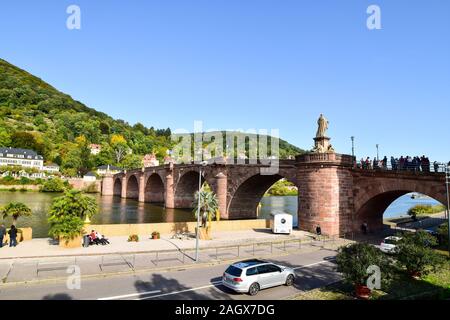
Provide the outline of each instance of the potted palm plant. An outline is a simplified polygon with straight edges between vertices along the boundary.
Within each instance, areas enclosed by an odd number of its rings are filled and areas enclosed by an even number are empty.
[[[4,219],[8,217],[12,217],[12,224],[16,226],[17,226],[17,221],[19,217],[32,215],[32,210],[26,205],[20,202],[12,202],[7,204],[7,205],[0,209],[0,213]],[[31,240],[31,236],[32,232],[30,227],[29,229],[28,227],[29,231],[26,239],[24,237],[22,229],[18,229],[18,236],[20,236],[18,239],[19,242],[26,240]]]
[[[211,240],[211,232],[212,220],[216,215],[218,211],[218,200],[216,195],[208,188],[201,188],[200,193],[196,192],[195,196],[194,207],[193,211],[196,217],[199,211],[201,216],[203,230],[206,231],[206,238]],[[200,211],[199,208],[199,195],[200,197]]]
[[[74,190],[67,190],[63,196],[54,199],[48,215],[48,222],[50,226],[49,231],[49,235],[55,239],[59,240],[60,246],[68,248],[77,247],[81,247],[82,239],[82,235],[84,231],[84,221],[86,218],[90,218],[97,213],[98,207],[95,199],[84,194],[80,191]]]
[[[32,210],[26,205],[20,202],[11,202],[2,208],[0,212],[4,219],[9,216],[11,216],[13,221],[13,225],[16,225],[19,217],[32,215]]]

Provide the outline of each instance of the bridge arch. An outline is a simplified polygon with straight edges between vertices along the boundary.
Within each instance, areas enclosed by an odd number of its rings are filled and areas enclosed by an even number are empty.
[[[371,181],[366,181],[359,183],[359,187],[354,198],[354,220],[353,230],[359,230],[359,226],[366,221],[371,231],[381,231],[383,228],[383,215],[387,208],[396,200],[402,196],[413,192],[422,194],[430,197],[445,205],[445,185],[435,181],[404,179],[373,178]]]
[[[185,171],[179,178],[175,188],[175,208],[193,208],[193,203],[195,199],[195,192],[198,191],[199,178],[199,174],[198,170],[194,170]],[[204,172],[202,175],[202,180],[201,184],[203,185],[206,181]]]
[[[126,198],[133,199],[138,199],[139,197],[139,181],[136,175],[130,175],[127,180],[126,194]]]
[[[269,188],[278,181],[284,178],[298,186],[295,182],[291,180],[289,176],[285,176],[280,173],[273,175],[262,175],[258,173],[249,177],[238,185],[229,202],[227,211],[230,219],[250,219],[257,218],[257,208],[262,198]]]
[[[164,201],[164,196],[165,188],[163,180],[159,174],[158,173],[154,173],[149,176],[148,177],[145,183],[144,196],[145,202],[154,203],[163,203]]]
[[[117,177],[114,179],[113,190],[113,195],[116,196],[121,196],[122,190],[122,181],[121,177]]]

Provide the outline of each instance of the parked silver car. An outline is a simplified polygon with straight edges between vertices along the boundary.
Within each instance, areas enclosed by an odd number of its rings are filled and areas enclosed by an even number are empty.
[[[282,285],[290,286],[294,283],[295,277],[294,269],[278,265],[265,261],[254,259],[235,263],[229,266],[224,273],[222,279],[222,284],[228,288],[240,293],[247,293],[253,296],[257,294],[262,289]]]
[[[397,247],[398,242],[402,239],[401,238],[396,236],[391,236],[384,238],[380,244],[379,247],[380,250],[385,253],[394,253]]]

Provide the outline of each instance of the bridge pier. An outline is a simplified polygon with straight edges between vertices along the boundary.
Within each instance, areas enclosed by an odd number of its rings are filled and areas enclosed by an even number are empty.
[[[122,186],[121,194],[121,198],[126,198],[127,196],[127,178],[126,174],[122,177],[122,181],[121,188]]]
[[[216,190],[217,188],[216,193],[218,201],[219,210],[220,218],[223,219],[228,219],[227,204],[227,176],[222,172],[220,172],[215,176],[216,180],[216,186],[217,184]]]
[[[101,191],[102,195],[109,196],[113,196],[114,194],[114,180],[113,175],[109,174],[107,174],[103,177],[102,182]]]
[[[326,153],[308,154],[297,157],[298,172],[297,173],[297,180],[300,181],[299,186],[299,195],[298,218],[300,229],[305,231],[314,232],[317,225],[320,225],[322,232],[329,235],[337,235],[342,234],[351,230],[351,216],[353,209],[353,179],[350,171],[353,161],[351,156],[342,155],[330,152]]]
[[[167,208],[171,208],[171,209],[175,208],[174,186],[174,181],[173,174],[169,172],[166,176],[165,193],[164,192],[165,202],[165,207]]]
[[[145,175],[146,174],[142,173],[139,178],[139,188],[138,201],[141,202],[145,202]]]

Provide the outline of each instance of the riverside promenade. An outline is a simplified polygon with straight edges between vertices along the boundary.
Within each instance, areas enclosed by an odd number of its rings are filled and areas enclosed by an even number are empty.
[[[65,281],[69,275],[75,271],[74,266],[78,268],[81,278],[101,277],[127,273],[135,273],[158,270],[174,270],[200,266],[211,265],[255,257],[272,257],[294,253],[307,252],[324,249],[335,249],[344,243],[341,239],[325,238],[318,239],[312,234],[296,230],[290,235],[273,235],[269,229],[256,230],[213,233],[213,240],[200,240],[199,262],[195,262],[195,238],[183,239],[172,239],[172,235],[162,235],[160,239],[141,238],[139,242],[127,242],[127,237],[113,237],[109,239],[112,244],[104,246],[90,246],[86,248],[64,249],[55,244],[51,243],[50,239],[34,239],[20,244],[15,248],[4,247],[0,249],[0,286],[28,283],[38,283],[44,281]]]

